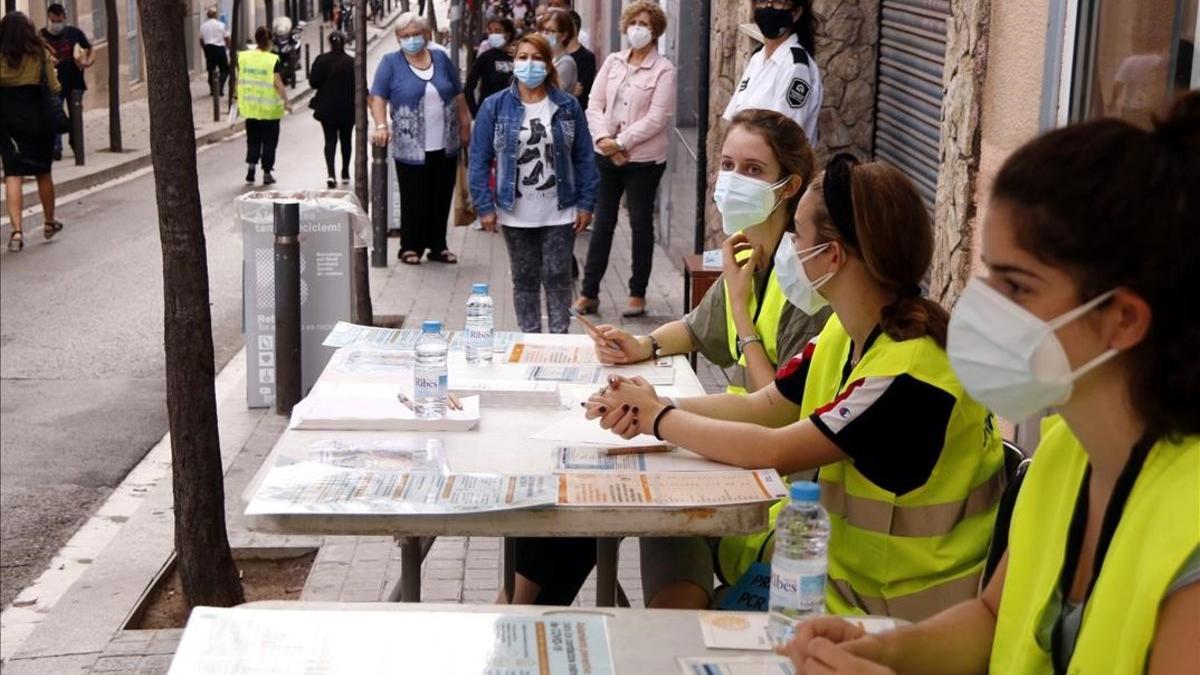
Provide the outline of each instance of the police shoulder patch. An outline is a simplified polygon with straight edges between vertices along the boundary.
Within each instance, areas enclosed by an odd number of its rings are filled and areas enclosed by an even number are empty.
[[[794,77],[788,87],[787,96],[787,101],[790,107],[795,108],[802,108],[806,101],[811,90],[810,84],[805,79],[798,77]]]

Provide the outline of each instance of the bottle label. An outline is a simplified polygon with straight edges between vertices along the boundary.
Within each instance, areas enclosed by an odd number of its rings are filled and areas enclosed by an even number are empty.
[[[447,389],[448,380],[446,373],[436,376],[417,373],[414,377],[414,394],[417,399],[439,398],[444,396]]]
[[[468,325],[465,330],[467,343],[474,347],[491,347],[493,339],[493,329],[489,327],[477,327]]]
[[[825,597],[826,566],[823,562],[811,561],[785,561],[776,556],[772,563],[770,606],[798,612],[805,615],[823,613]]]

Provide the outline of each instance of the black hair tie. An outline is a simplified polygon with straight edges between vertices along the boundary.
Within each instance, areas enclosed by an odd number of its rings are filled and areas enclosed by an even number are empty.
[[[860,162],[855,156],[849,153],[839,153],[826,162],[824,179],[822,188],[826,209],[834,226],[841,235],[844,242],[857,249],[859,245],[856,231],[852,199],[851,182],[852,168]]]
[[[897,294],[900,299],[914,298],[919,297],[923,294],[921,287],[917,283],[912,283],[903,286],[898,289]]]

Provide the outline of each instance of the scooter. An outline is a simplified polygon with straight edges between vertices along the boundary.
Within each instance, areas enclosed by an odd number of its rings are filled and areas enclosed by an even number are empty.
[[[273,23],[273,51],[278,54],[281,62],[281,77],[286,86],[295,88],[297,77],[296,73],[301,68],[301,36],[305,22],[298,22],[294,27],[289,17],[278,17]]]

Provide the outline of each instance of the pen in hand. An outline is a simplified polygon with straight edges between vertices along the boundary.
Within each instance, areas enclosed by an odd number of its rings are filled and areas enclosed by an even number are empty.
[[[583,315],[573,308],[571,308],[571,312],[574,318],[580,323],[591,338],[602,345],[616,351],[621,351],[620,345],[603,337],[597,327]]]

